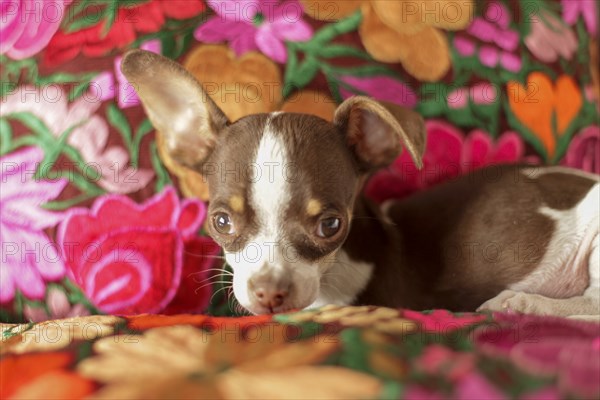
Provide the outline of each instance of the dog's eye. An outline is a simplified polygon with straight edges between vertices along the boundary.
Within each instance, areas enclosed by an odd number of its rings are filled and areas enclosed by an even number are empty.
[[[226,235],[230,235],[234,233],[234,226],[229,215],[223,212],[218,212],[213,217],[213,224],[216,230],[221,234]]]
[[[329,217],[331,218],[322,219],[319,224],[317,230],[317,236],[324,238],[329,238],[333,236],[340,230],[341,224],[341,219],[334,217]]]

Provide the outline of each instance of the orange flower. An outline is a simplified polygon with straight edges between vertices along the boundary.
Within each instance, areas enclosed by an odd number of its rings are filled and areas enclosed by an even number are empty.
[[[277,111],[296,112],[312,114],[328,120],[332,120],[336,105],[330,97],[322,93],[305,90],[292,94],[285,102],[282,97],[283,84],[279,67],[263,54],[256,52],[249,52],[238,58],[226,45],[201,45],[189,54],[183,66],[201,82],[206,92],[224,112],[230,121],[235,121],[247,115]],[[164,147],[162,136],[158,134],[157,145],[160,157],[169,171],[178,177],[180,187],[184,196],[208,200],[209,194],[205,178],[198,172],[179,164],[168,155]]]
[[[538,146],[539,153],[545,153],[548,160],[553,160],[556,155],[557,145],[579,112],[583,103],[582,94],[575,81],[569,75],[560,75],[554,84],[548,76],[540,72],[534,72],[529,75],[526,86],[514,81],[508,82],[507,87],[510,108],[515,116],[535,137],[532,143]],[[555,126],[553,120],[557,121]]]
[[[0,361],[0,398],[17,398],[38,399],[59,398],[63,399],[82,398],[92,392],[95,387],[95,383],[66,370],[69,365],[73,360],[71,354],[62,352],[56,353],[34,353],[17,356],[8,356]]]
[[[454,31],[466,28],[471,21],[475,2],[468,0],[458,2],[449,0],[433,0],[418,2],[410,0],[350,0],[301,0],[307,13],[314,19],[323,20],[332,20],[346,17],[361,8],[363,19],[358,32],[366,49],[377,61],[392,63],[400,62],[408,73],[423,81],[435,81],[441,79],[450,68],[450,58],[447,39],[441,29]]]

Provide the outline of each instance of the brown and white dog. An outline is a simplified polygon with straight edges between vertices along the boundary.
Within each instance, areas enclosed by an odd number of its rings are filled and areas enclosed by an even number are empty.
[[[596,176],[557,167],[539,168],[508,166],[484,169],[380,208],[363,199],[360,189],[369,173],[390,164],[405,147],[419,167],[426,140],[423,120],[417,113],[362,97],[350,98],[337,108],[333,124],[311,115],[280,113],[252,115],[231,123],[203,90],[200,84],[178,64],[153,53],[135,50],[125,55],[121,70],[137,90],[151,122],[163,136],[168,153],[181,163],[204,173],[209,183],[209,233],[224,249],[226,259],[233,269],[233,291],[240,304],[255,315],[331,304],[367,304],[418,309],[443,308],[460,311],[487,309],[561,315],[600,315],[599,182]]]

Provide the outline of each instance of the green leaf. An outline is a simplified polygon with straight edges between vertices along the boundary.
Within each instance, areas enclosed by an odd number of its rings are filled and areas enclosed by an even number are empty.
[[[108,4],[106,11],[106,15],[107,17],[104,22],[103,28],[101,34],[101,38],[104,38],[109,32],[116,18],[118,11],[119,1],[114,1]]]
[[[150,147],[151,151],[151,161],[157,177],[155,188],[155,192],[161,192],[166,185],[172,184],[171,180],[168,173],[162,163],[158,155],[157,147],[155,142],[153,142]]]
[[[145,119],[138,127],[136,130],[132,148],[131,149],[131,163],[133,167],[137,168],[138,166],[139,154],[139,150],[142,139],[149,133],[153,131],[154,128],[149,119]]]
[[[96,197],[96,194],[84,193],[77,196],[61,201],[55,201],[47,202],[41,206],[45,209],[55,211],[62,211],[71,208],[76,205],[80,203]]]
[[[351,46],[334,44],[331,44],[327,46],[318,46],[315,50],[315,54],[320,57],[326,58],[345,57],[354,57],[365,60],[372,61],[371,56],[365,52],[357,48]]]
[[[354,13],[354,14],[335,23],[327,25],[323,28],[314,34],[313,38],[310,41],[310,43],[317,43],[323,45],[324,43],[329,42],[336,37],[343,34],[356,31],[362,20],[362,13],[358,11]]]
[[[76,19],[71,23],[65,26],[63,30],[67,33],[73,33],[89,27],[94,26],[102,22],[105,17],[107,11],[107,7],[100,7],[96,5],[94,10],[90,12],[88,8]]]
[[[6,154],[10,150],[12,142],[12,129],[9,122],[4,118],[0,118],[0,156]]]
[[[45,124],[42,120],[33,114],[28,112],[17,112],[6,115],[7,118],[15,119],[20,122],[28,128],[42,140],[54,140],[55,138],[53,134]]]
[[[81,82],[76,85],[74,89],[69,92],[69,102],[71,102],[77,99],[81,96],[87,91],[90,86],[91,80],[89,80],[85,82]]]
[[[128,148],[131,149],[132,143],[132,135],[130,126],[128,121],[124,114],[123,114],[113,102],[107,108],[107,117],[109,122],[120,134],[123,138]]]

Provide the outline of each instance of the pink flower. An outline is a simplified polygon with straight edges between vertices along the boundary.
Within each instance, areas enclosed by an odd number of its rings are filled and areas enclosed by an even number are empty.
[[[415,362],[414,367],[421,372],[432,375],[443,375],[453,381],[457,381],[468,375],[475,370],[475,364],[476,358],[473,353],[458,352],[454,351],[449,348],[439,344],[432,344],[425,348],[423,352]]]
[[[309,24],[302,20],[303,10],[302,6],[298,0],[293,0],[279,3],[279,0],[272,1],[256,0],[208,0],[207,2],[217,15],[198,27],[194,33],[195,38],[201,42],[216,43],[227,41],[238,56],[253,50],[259,50],[272,59],[280,63],[285,63],[287,59],[287,50],[283,41],[307,41],[312,37],[313,31]]]
[[[560,20],[554,17],[551,13],[541,10],[539,15],[532,15],[530,24],[531,28],[529,35],[525,38],[524,42],[534,56],[543,62],[550,63],[557,61],[559,56],[565,59],[570,60],[576,52],[578,45],[577,39],[573,31]],[[574,0],[575,4],[580,0]]]
[[[128,166],[129,158],[127,151],[119,146],[107,146],[109,134],[109,130],[105,120],[94,114],[101,104],[96,95],[91,92],[72,103],[68,105],[66,92],[56,87],[46,90],[29,86],[21,86],[14,92],[1,101],[0,116],[4,116],[16,112],[28,112],[40,119],[57,138],[69,129],[73,129],[68,138],[68,143],[80,151],[83,158],[87,164],[86,174],[90,176],[100,175],[97,184],[108,191],[119,193],[131,193],[145,187],[154,175],[153,171],[144,169],[136,169]]]
[[[505,395],[490,383],[484,376],[476,372],[465,377],[459,381],[455,389],[455,398],[465,400],[478,400],[482,399],[491,400],[502,400],[510,398]]]
[[[551,317],[543,317],[528,315],[495,313],[494,317],[498,325],[480,327],[475,332],[474,341],[479,350],[488,355],[505,357],[518,367],[531,374],[548,377],[557,377],[559,388],[565,397],[588,398],[597,398],[600,394],[600,380],[597,379],[600,374],[600,347],[596,346],[600,338],[600,328],[598,324]]]
[[[65,14],[67,6],[73,0],[2,0],[0,7],[2,17],[0,21],[0,35],[2,42],[0,49],[0,54],[6,54],[11,58],[20,60],[33,56],[45,47],[58,29]]]
[[[597,0],[562,0],[563,16],[564,21],[570,25],[574,25],[581,16],[584,19],[586,27],[591,36],[595,36],[597,32],[598,17]]]
[[[89,311],[81,304],[76,304],[71,306],[65,293],[61,290],[55,287],[53,287],[48,290],[46,301],[49,313],[46,312],[43,307],[33,307],[27,304],[24,307],[24,314],[25,318],[33,322],[40,322],[52,319],[62,319],[90,315]]]
[[[2,259],[0,263],[0,302],[4,303],[13,299],[17,288],[27,297],[33,299],[41,299],[45,292],[45,282],[57,280],[65,276],[65,266],[56,247],[42,230],[54,226],[64,218],[63,214],[46,211],[40,206],[58,196],[68,182],[64,178],[51,181],[32,179],[44,156],[40,149],[30,146],[0,158],[0,240]]]
[[[121,314],[202,312],[208,303],[211,288],[202,284],[208,277],[208,270],[214,261],[213,257],[221,250],[210,238],[195,236],[207,212],[204,203],[196,200],[179,200],[173,188],[169,187],[139,206],[126,196],[108,195],[98,198],[90,210],[84,209],[73,210],[72,214],[59,226],[57,239],[72,277],[96,307],[105,312]]]
[[[586,127],[577,135],[572,140],[568,150],[562,162],[562,165],[583,170],[591,173],[600,174],[600,127],[595,125]]]
[[[426,122],[426,126],[428,138],[425,152],[423,158],[423,168],[418,171],[408,152],[403,152],[388,169],[382,170],[376,173],[367,184],[366,192],[369,197],[378,202],[382,202],[389,199],[398,199],[482,167],[490,165],[521,162],[538,163],[537,159],[524,157],[525,147],[519,135],[513,132],[505,132],[494,142],[488,133],[479,130],[475,130],[465,137],[463,133],[448,123],[440,121],[431,120]]]
[[[522,66],[522,60],[515,52],[519,44],[519,35],[517,31],[510,28],[510,23],[511,17],[508,8],[501,2],[492,1],[488,3],[483,17],[474,18],[466,32],[486,43],[480,46],[478,56],[481,63],[485,66],[490,68],[494,68],[500,65],[505,69],[512,72],[519,72]],[[454,39],[454,45],[460,55],[467,56],[472,56],[476,51],[476,46],[473,40],[467,38],[462,35],[457,35]]]
[[[373,97],[378,100],[385,101],[412,108],[417,105],[417,97],[415,93],[412,89],[402,82],[387,76],[363,77],[347,76],[343,76],[339,78],[343,83],[350,86],[360,92],[351,92],[344,87],[340,87],[340,93],[344,99],[348,98],[356,94],[362,94]]]

